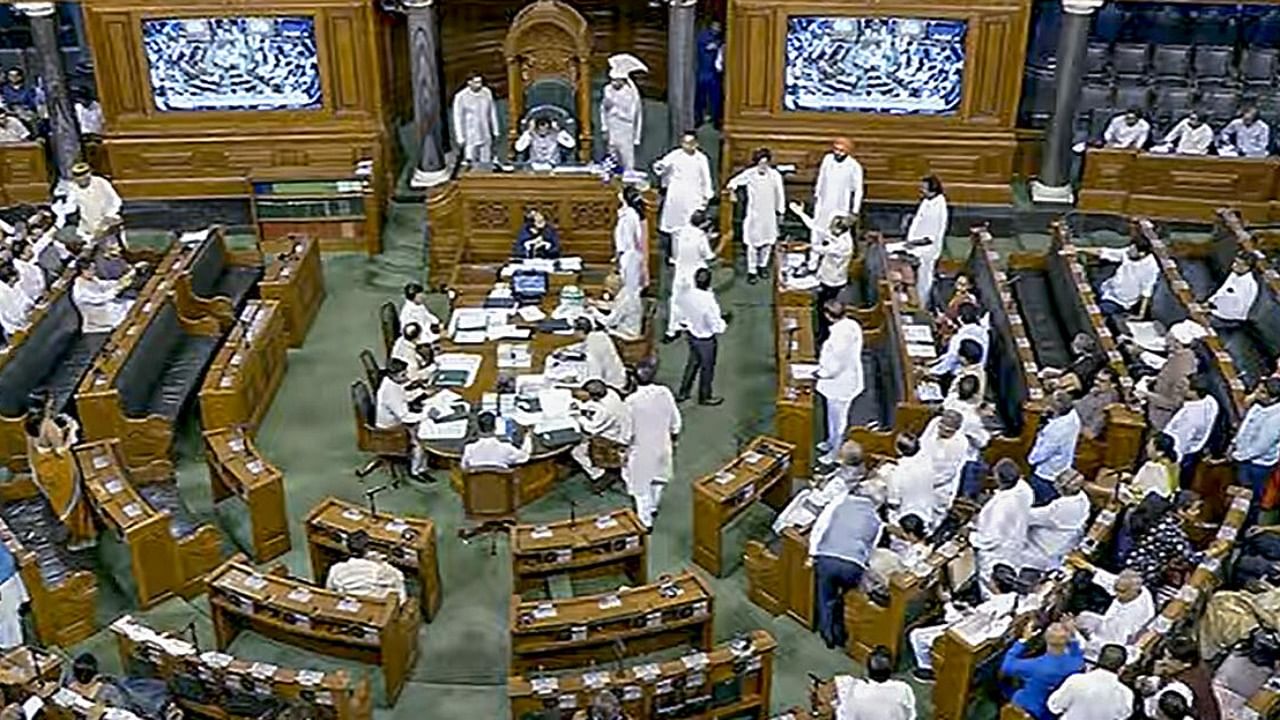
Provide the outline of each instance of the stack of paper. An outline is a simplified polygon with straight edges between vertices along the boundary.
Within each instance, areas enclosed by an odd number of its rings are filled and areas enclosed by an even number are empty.
[[[905,341],[909,343],[934,344],[934,338],[932,330],[928,325],[920,324],[904,323],[902,327]]]
[[[459,383],[449,383],[454,386],[467,387],[473,384],[479,369],[483,361],[483,356],[469,353],[446,353],[436,357],[437,376],[444,374],[455,375],[459,373],[464,373]]]
[[[531,331],[529,328],[506,324],[500,325],[492,325],[487,329],[486,333],[488,340],[515,339],[528,339],[531,335]]]
[[[908,342],[906,348],[908,356],[912,358],[927,359],[933,359],[937,357],[937,349],[930,343],[916,343]]]
[[[528,305],[520,308],[517,313],[522,320],[528,323],[534,323],[544,319],[546,315],[537,305]]]
[[[790,373],[791,379],[804,381],[813,380],[816,376],[819,366],[816,364],[793,363],[790,367]]]
[[[1161,327],[1155,322],[1142,322],[1132,321],[1127,324],[1129,332],[1135,343],[1144,350],[1157,353],[1163,353],[1166,349],[1166,342]]]
[[[497,366],[501,369],[526,369],[532,367],[532,356],[529,343],[500,343],[497,352]]]
[[[470,420],[464,418],[457,420],[441,423],[425,420],[418,425],[418,437],[423,440],[463,440],[467,435]]]

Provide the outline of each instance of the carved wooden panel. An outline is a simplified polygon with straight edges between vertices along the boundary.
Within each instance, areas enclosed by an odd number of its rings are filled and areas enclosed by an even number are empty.
[[[39,203],[48,201],[50,185],[50,176],[43,143],[37,142],[0,144],[0,204],[9,205],[25,203]]]
[[[470,203],[469,226],[473,231],[484,230],[508,230],[511,225],[511,214],[506,204],[500,200],[492,201],[478,201]]]
[[[327,28],[329,54],[330,58],[330,85],[332,93],[332,106],[336,112],[360,110],[364,106],[362,94],[361,71],[357,64],[361,58],[358,49],[360,45],[359,32],[354,17],[347,13],[330,13]]]
[[[595,201],[570,201],[569,206],[569,225],[576,230],[612,231],[616,221],[618,208],[616,201],[597,200]]]
[[[1260,159],[1177,156],[1091,148],[1085,158],[1085,170],[1081,188],[1080,207],[1087,210],[1150,215],[1156,218],[1207,221],[1218,207],[1228,205],[1237,208],[1246,219],[1255,222],[1269,219],[1271,204],[1280,199],[1280,163],[1273,158]]]
[[[150,90],[150,79],[142,75],[137,59],[132,50],[141,41],[137,34],[138,20],[134,14],[113,13],[101,19],[104,38],[98,51],[107,57],[106,67],[113,69],[111,78],[98,78],[100,99],[105,118],[118,117],[124,115],[141,115],[146,111],[147,103],[145,96]],[[109,86],[110,94],[101,92]]]
[[[549,200],[526,201],[521,208],[521,218],[527,217],[530,211],[536,210],[542,213],[543,215],[553,226],[560,227],[564,225],[564,219],[561,212],[561,203]]]

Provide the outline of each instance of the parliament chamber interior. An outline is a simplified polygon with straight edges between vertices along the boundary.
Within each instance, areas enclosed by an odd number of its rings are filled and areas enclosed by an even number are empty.
[[[1106,0],[383,0],[0,0],[0,719],[525,720],[1241,720],[1280,717],[1280,149],[1280,4]]]

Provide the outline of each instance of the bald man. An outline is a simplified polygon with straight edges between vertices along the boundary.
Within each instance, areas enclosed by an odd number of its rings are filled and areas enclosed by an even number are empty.
[[[799,491],[778,515],[773,526],[773,531],[779,535],[787,527],[809,527],[830,503],[844,498],[848,493],[850,487],[864,479],[867,474],[862,446],[855,441],[846,441],[837,452],[837,465],[821,485],[815,484]]]
[[[1103,647],[1109,644],[1125,646],[1138,634],[1155,615],[1155,606],[1152,594],[1145,586],[1141,574],[1128,568],[1116,575],[1097,567],[1077,556],[1072,556],[1070,564],[1078,568],[1092,570],[1094,583],[1113,596],[1113,600],[1104,613],[1083,612],[1077,617],[1076,626],[1086,641],[1084,648],[1087,659],[1095,660]]]

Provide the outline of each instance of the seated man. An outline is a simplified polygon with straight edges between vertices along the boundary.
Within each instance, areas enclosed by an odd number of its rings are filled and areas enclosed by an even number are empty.
[[[1251,309],[1258,296],[1258,285],[1253,273],[1253,261],[1247,254],[1239,253],[1233,260],[1230,272],[1221,285],[1207,300],[1206,304],[1209,309],[1211,324],[1218,328],[1236,327],[1247,321]]]
[[[415,323],[420,327],[421,332],[417,340],[418,344],[433,344],[439,340],[441,329],[440,321],[426,305],[426,293],[422,285],[416,282],[410,282],[404,286],[405,302],[402,306],[399,313],[399,323],[402,328],[411,323]]]
[[[585,437],[570,454],[593,482],[605,474],[604,470],[594,465],[590,456],[591,437],[598,437],[625,447],[630,444],[632,433],[631,416],[626,404],[616,389],[607,386],[602,380],[592,378],[588,380],[582,388],[589,398],[581,404],[581,429]]]
[[[945,605],[943,623],[915,628],[907,634],[912,648],[916,666],[914,674],[917,679],[926,682],[934,680],[932,650],[934,643],[944,635],[948,629],[959,623],[978,616],[986,618],[986,625],[992,626],[1004,620],[1012,620],[1019,596],[1017,589],[1017,572],[1007,565],[997,565],[992,574],[993,594],[981,604],[971,607],[962,602],[948,600]]]
[[[1048,697],[1046,708],[1057,717],[1067,720],[1125,720],[1133,715],[1134,692],[1120,680],[1119,673],[1127,662],[1127,653],[1123,644],[1109,643],[1100,647],[1096,669],[1071,675]]]
[[[16,240],[9,246],[13,257],[12,261],[18,276],[18,287],[26,298],[33,304],[37,303],[44,295],[47,288],[44,271],[34,261],[32,246],[24,240]]]
[[[14,66],[6,69],[5,78],[6,82],[0,86],[0,104],[6,107],[8,111],[28,123],[35,123],[39,116],[39,99],[35,89],[25,83],[25,74],[21,67]]]
[[[1044,631],[1044,654],[1032,657],[1024,657],[1027,646],[1036,633],[1035,623],[1027,623],[1019,640],[1014,643],[1004,655],[999,673],[1006,678],[1018,681],[1021,687],[1012,694],[1011,702],[1024,710],[1035,720],[1053,720],[1054,716],[1047,708],[1048,697],[1069,677],[1084,670],[1085,660],[1079,642],[1073,639],[1074,628],[1067,621],[1050,624]]]
[[[1214,139],[1214,133],[1211,127],[1201,119],[1198,113],[1193,110],[1183,119],[1175,125],[1163,139],[1160,144],[1152,148],[1152,152],[1159,153],[1172,153],[1182,155],[1207,155]]]
[[[575,329],[582,340],[583,347],[586,357],[586,379],[597,379],[614,388],[623,388],[626,383],[626,370],[613,340],[605,330],[586,316],[580,316],[574,322]]]
[[[985,363],[989,346],[990,333],[987,316],[981,310],[977,304],[967,303],[958,310],[959,326],[954,334],[948,339],[945,352],[928,369],[929,376],[946,377],[953,375],[961,366],[959,351],[961,344],[966,340],[973,340],[983,349],[980,362]]]
[[[86,258],[76,260],[76,278],[72,287],[72,299],[81,316],[82,324],[81,331],[85,334],[112,332],[126,317],[134,301],[122,296],[132,285],[135,273],[132,269],[119,279],[105,280],[97,277],[94,261]]]
[[[1064,248],[1062,252],[1069,254],[1076,252],[1098,258],[1106,262],[1119,263],[1115,273],[1099,286],[1099,308],[1105,316],[1132,312],[1137,305],[1136,317],[1145,319],[1160,273],[1160,269],[1149,242],[1137,236],[1127,248]]]
[[[863,480],[867,474],[861,446],[853,441],[846,441],[838,451],[836,467],[825,476],[825,481],[820,485],[815,481],[810,486],[799,491],[776,517],[772,527],[774,533],[780,535],[786,527],[808,528],[830,503],[845,498],[850,488]],[[915,449],[915,440],[908,435],[899,435],[897,442],[901,450],[906,442],[910,444],[912,453]]]
[[[1097,372],[1087,393],[1075,401],[1075,409],[1080,419],[1082,435],[1091,439],[1100,439],[1105,431],[1107,421],[1106,408],[1111,405],[1120,401],[1120,397],[1116,372],[1109,367],[1104,367]]]
[[[8,112],[4,106],[0,106],[0,143],[14,143],[26,141],[30,138],[30,133],[26,125],[16,116]]]
[[[1150,132],[1150,125],[1142,116],[1141,110],[1137,108],[1130,108],[1122,114],[1114,117],[1109,121],[1103,135],[1103,147],[1114,149],[1127,149],[1142,150],[1146,146]]]
[[[342,594],[380,599],[392,594],[396,595],[401,603],[407,598],[403,572],[390,564],[382,554],[370,549],[370,536],[363,530],[358,530],[347,537],[346,544],[350,557],[331,566],[325,581],[325,588]]]
[[[1071,342],[1072,361],[1066,368],[1043,367],[1038,376],[1050,389],[1067,391],[1078,394],[1085,388],[1090,387],[1097,372],[1107,364],[1106,355],[1100,351],[1097,341],[1092,334],[1083,332],[1075,334]]]
[[[576,144],[573,136],[559,127],[558,123],[545,116],[539,116],[531,121],[527,118],[522,122],[523,130],[516,142],[514,150],[518,153],[528,151],[528,161],[532,164],[555,166],[561,163],[562,149],[572,150]]]
[[[415,322],[411,322],[402,326],[401,336],[397,337],[391,349],[390,358],[400,360],[406,363],[409,383],[420,384],[429,381],[435,369],[433,345],[426,343],[420,342],[422,331],[421,327]]]
[[[892,679],[894,667],[889,649],[878,645],[870,654],[867,661],[867,679],[860,679],[847,675],[837,675],[834,679],[835,693],[834,704],[836,712],[834,720],[856,720],[873,717],[879,720],[912,720],[916,718],[916,700],[912,688],[904,681]],[[865,714],[869,708],[875,708],[875,715]]]
[[[1081,636],[1085,638],[1085,654],[1087,659],[1094,660],[1105,646],[1112,644],[1125,646],[1138,634],[1155,615],[1154,600],[1149,590],[1144,586],[1141,574],[1132,570],[1124,570],[1117,575],[1098,568],[1076,554],[1068,557],[1068,566],[1093,571],[1093,583],[1112,595],[1114,599],[1104,613],[1081,612],[1076,619],[1076,626]]]
[[[1154,674],[1141,678],[1135,683],[1146,697],[1144,703],[1146,715],[1150,718],[1158,717],[1156,711],[1163,697],[1170,692],[1178,695],[1192,711],[1192,716],[1198,720],[1221,720],[1221,710],[1215,690],[1213,673],[1202,659],[1199,644],[1195,638],[1186,634],[1177,634],[1167,640],[1160,655],[1155,661],[1152,669]]]
[[[1091,508],[1088,496],[1083,491],[1085,477],[1073,469],[1068,468],[1059,476],[1057,484],[1058,497],[1044,505],[1032,508],[1029,515],[1027,540],[1023,559],[1024,565],[1047,571],[1060,569],[1067,555],[1078,547],[1086,532]]]
[[[959,310],[967,304],[977,305],[979,301],[973,290],[972,280],[967,275],[961,274],[956,277],[952,294],[945,306],[934,313],[934,323],[936,332],[941,342],[946,342],[959,329]]]
[[[418,442],[414,430],[423,419],[422,408],[423,396],[409,398],[410,383],[408,365],[402,360],[393,358],[388,361],[385,373],[376,392],[375,427],[383,429],[402,427],[409,431],[411,452],[410,473],[416,479],[425,480],[427,461],[425,453]]]
[[[29,317],[34,304],[32,300],[21,291],[18,273],[13,264],[0,259],[0,326],[7,337],[11,337],[18,331],[27,326]]]
[[[532,450],[532,433],[525,433],[522,444],[518,447],[510,443],[504,438],[495,437],[497,419],[493,413],[485,411],[479,414],[477,421],[479,436],[464,447],[461,460],[462,470],[471,470],[479,468],[510,469],[529,460]]]
[[[863,588],[869,590],[877,586],[886,588],[895,574],[929,568],[928,560],[933,550],[930,540],[930,534],[920,516],[908,514],[899,518],[896,525],[889,525],[884,529],[888,542],[874,549],[870,557],[867,572],[864,576]]]
[[[604,298],[591,303],[592,317],[611,335],[623,340],[632,341],[640,339],[643,333],[644,307],[641,296],[637,288],[624,286],[619,275],[612,271],[604,280]]]
[[[1240,116],[1229,122],[1219,134],[1217,144],[1219,156],[1266,157],[1270,152],[1270,130],[1268,124],[1260,118],[1257,108],[1251,105],[1244,107]]]
[[[114,677],[100,672],[96,656],[87,652],[79,655],[73,660],[70,676],[62,681],[68,689],[89,700],[100,703],[108,709],[103,716],[105,720],[138,720],[142,718],[162,718],[166,720],[180,720],[183,716],[181,709],[171,698],[165,682],[159,679],[139,677]],[[48,712],[41,712],[33,717],[48,717]]]
[[[519,232],[511,252],[512,258],[519,259],[531,259],[535,258],[554,259],[560,257],[560,244],[557,231],[548,222],[545,216],[541,211],[535,209],[529,211],[525,222]]]

